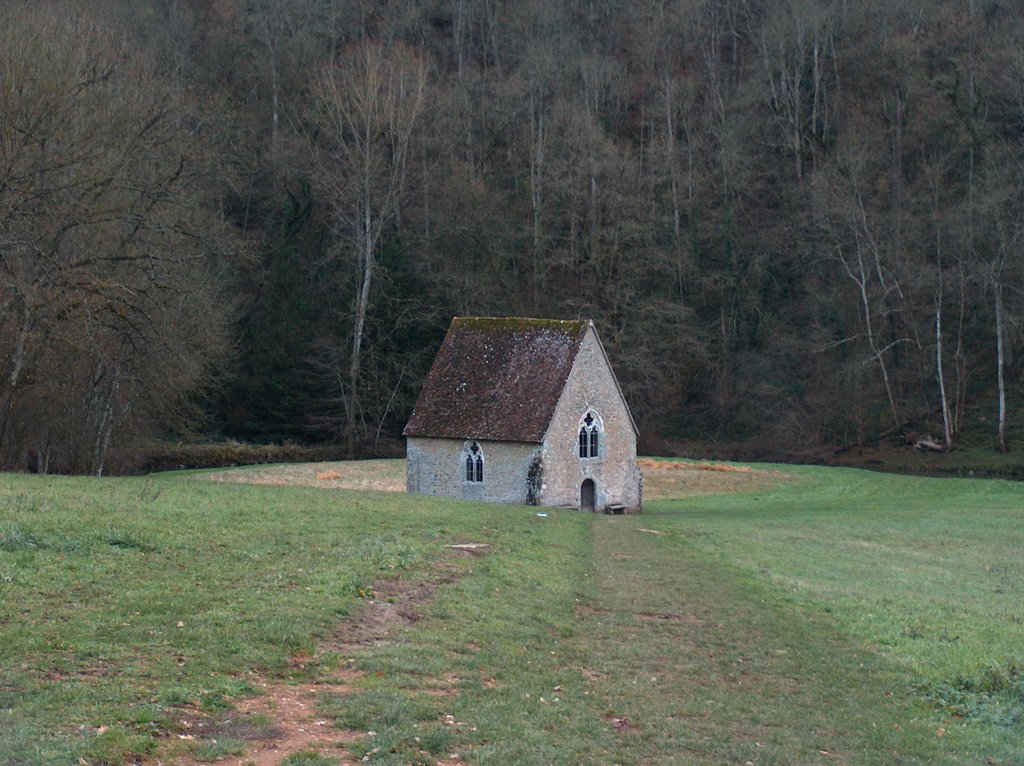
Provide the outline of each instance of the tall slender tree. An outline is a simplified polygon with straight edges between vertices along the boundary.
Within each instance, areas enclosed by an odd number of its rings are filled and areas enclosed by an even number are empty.
[[[365,328],[378,260],[378,250],[387,227],[397,219],[407,191],[405,184],[413,133],[425,104],[426,68],[415,51],[400,45],[385,46],[367,38],[357,43],[321,70],[316,85],[316,116],[320,130],[316,138],[318,183],[331,204],[331,226],[339,257],[354,265],[357,276],[352,308],[351,343],[344,386],[346,451],[354,456],[357,425],[360,415],[359,391]]]

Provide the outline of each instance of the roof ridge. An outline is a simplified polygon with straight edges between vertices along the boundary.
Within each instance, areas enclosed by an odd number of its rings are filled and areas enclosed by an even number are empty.
[[[535,317],[507,316],[503,317],[497,316],[455,316],[452,321],[452,325],[490,326],[491,330],[515,328],[516,326],[534,328],[546,326],[553,328],[572,327],[576,329],[593,323],[588,319],[558,319]]]

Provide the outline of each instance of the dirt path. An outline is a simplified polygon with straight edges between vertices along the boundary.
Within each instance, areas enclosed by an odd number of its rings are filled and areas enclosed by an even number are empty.
[[[622,741],[614,760],[653,766],[732,764],[763,766],[770,764],[836,765],[840,764],[961,763],[942,756],[945,733],[909,694],[906,671],[838,627],[827,611],[803,608],[765,587],[758,578],[699,552],[690,526],[673,524],[670,517],[646,520],[642,516],[602,518],[592,526],[595,560],[600,562],[577,609],[579,645],[592,695],[601,702],[605,723]],[[927,752],[934,747],[934,758],[903,757],[907,751]]]
[[[337,694],[350,693],[354,687],[345,683],[305,684],[289,684],[262,682],[255,685],[262,691],[261,696],[240,701],[235,707],[236,720],[271,720],[271,724],[245,738],[249,746],[243,755],[217,759],[217,763],[227,766],[276,766],[291,754],[314,751],[340,758],[342,766],[351,766],[358,762],[346,748],[352,743],[366,736],[365,732],[335,729],[331,721],[317,715],[317,696],[326,690]]]
[[[244,741],[245,749],[242,754],[217,757],[215,762],[224,766],[279,766],[292,754],[312,752],[337,759],[344,766],[353,766],[360,761],[348,748],[370,733],[334,727],[335,722],[318,714],[318,699],[321,694],[344,695],[358,691],[363,674],[347,666],[328,673],[318,683],[298,683],[258,678],[248,681],[261,692],[258,696],[238,700],[228,714],[212,719],[195,711],[181,714],[177,735],[184,747],[201,740],[213,743],[218,738]],[[433,599],[437,589],[455,581],[463,571],[454,559],[486,555],[487,545],[470,547],[449,546],[447,559],[438,563],[425,579],[400,577],[383,580],[373,585],[374,598],[367,600],[358,615],[340,623],[332,634],[319,645],[314,657],[294,658],[297,666],[317,662],[322,654],[330,652],[345,658],[369,647],[381,646],[400,639],[401,631],[421,619],[423,610]],[[211,759],[198,757],[192,754],[162,762],[176,766],[200,766]],[[423,691],[428,694],[447,696],[454,693],[451,679],[438,679],[437,684]],[[461,761],[448,759],[437,761],[445,766],[457,766]]]

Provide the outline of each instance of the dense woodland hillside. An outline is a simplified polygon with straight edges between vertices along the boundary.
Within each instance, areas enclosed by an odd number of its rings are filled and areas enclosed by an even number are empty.
[[[217,435],[255,441],[336,442],[357,455],[398,435],[452,314],[593,317],[646,438],[748,442],[781,454],[876,442],[914,431],[955,447],[969,402],[988,396],[991,446],[1000,440],[999,390],[1017,377],[1024,302],[1024,15],[1016,3],[993,0],[693,0],[393,0],[93,0],[79,3],[10,1],[0,8],[0,452],[5,467],[101,472],[110,449],[170,435]],[[1005,402],[1011,421],[1022,402]]]

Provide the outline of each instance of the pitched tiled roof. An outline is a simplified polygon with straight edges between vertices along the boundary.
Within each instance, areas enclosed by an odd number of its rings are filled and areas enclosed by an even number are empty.
[[[587,329],[590,322],[513,318],[455,317],[452,322],[404,432],[406,436],[533,442],[542,441]]]

